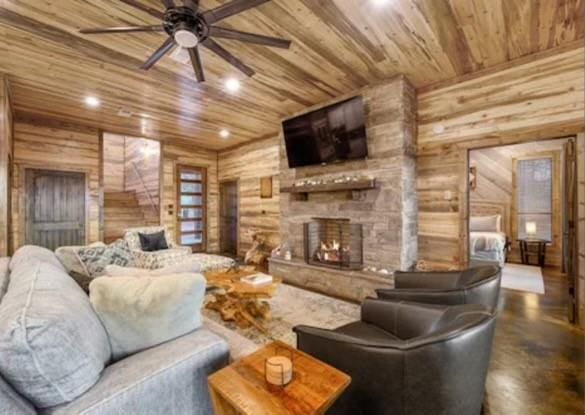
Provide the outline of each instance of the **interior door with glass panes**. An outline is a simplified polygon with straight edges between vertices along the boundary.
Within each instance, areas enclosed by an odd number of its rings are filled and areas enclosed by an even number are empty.
[[[206,245],[206,169],[198,167],[184,166],[177,166],[178,188],[177,192],[178,220],[177,226],[179,243],[183,246],[190,246],[194,252],[199,251],[205,251]]]

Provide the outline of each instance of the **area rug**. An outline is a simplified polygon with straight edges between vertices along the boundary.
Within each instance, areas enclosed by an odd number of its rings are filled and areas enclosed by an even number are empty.
[[[545,294],[544,283],[541,268],[536,266],[515,264],[510,264],[506,263],[503,269],[502,276],[501,287],[516,290],[540,294]]]
[[[358,305],[284,284],[280,284],[276,295],[269,301],[272,312],[272,320],[265,324],[268,333],[264,333],[253,327],[241,329],[231,322],[224,322],[216,311],[204,308],[203,313],[206,327],[223,337],[230,343],[230,348],[235,355],[245,354],[242,349],[250,350],[252,343],[258,347],[275,340],[279,340],[296,347],[296,336],[292,330],[294,326],[303,324],[323,328],[332,329],[360,319],[360,306]],[[237,336],[233,336],[230,332],[234,332],[248,340],[247,342]],[[208,296],[205,301],[211,301]]]

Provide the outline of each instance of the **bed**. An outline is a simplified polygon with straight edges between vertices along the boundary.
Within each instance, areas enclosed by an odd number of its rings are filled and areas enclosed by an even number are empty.
[[[506,234],[502,228],[502,217],[499,215],[492,215],[488,216],[471,216],[469,228],[470,255],[471,261],[491,262],[495,262],[502,266],[505,264],[508,244]]]

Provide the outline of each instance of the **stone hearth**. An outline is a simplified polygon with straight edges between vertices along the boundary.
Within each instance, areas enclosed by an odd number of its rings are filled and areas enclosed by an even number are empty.
[[[283,190],[280,195],[281,242],[291,248],[292,262],[274,258],[270,263],[270,272],[294,284],[337,296],[357,300],[373,293],[373,288],[393,285],[393,270],[410,270],[415,266],[417,255],[416,145],[415,138],[415,90],[404,77],[397,77],[383,84],[363,89],[307,110],[309,112],[354,96],[361,95],[365,106],[365,116],[369,158],[328,165],[318,165],[292,169],[288,167],[282,134],[280,154],[280,185]],[[362,229],[363,269],[385,270],[381,273],[320,267],[307,263],[305,252],[305,225],[315,218],[346,219],[351,223],[360,224]],[[375,187],[356,190],[319,190],[307,193],[301,197],[293,192],[288,192],[295,184],[308,182],[325,183],[334,182],[340,177],[375,179]]]

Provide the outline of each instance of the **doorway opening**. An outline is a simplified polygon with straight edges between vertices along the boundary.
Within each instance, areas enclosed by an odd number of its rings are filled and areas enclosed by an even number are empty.
[[[496,263],[502,267],[502,287],[539,295],[545,294],[545,278],[567,279],[571,298],[569,319],[573,320],[575,299],[574,284],[576,273],[572,266],[574,260],[575,220],[576,210],[575,191],[571,190],[576,184],[575,138],[563,138],[471,150],[469,151],[468,218],[468,249],[470,266]]]
[[[105,133],[103,137],[103,173],[104,195],[104,238],[107,243],[123,237],[126,229],[138,227],[156,226],[160,224],[160,215],[161,147],[159,142],[155,140]]]
[[[234,257],[238,256],[238,243],[239,237],[238,233],[239,225],[239,184],[237,180],[225,181],[220,183],[220,248],[222,253]]]

